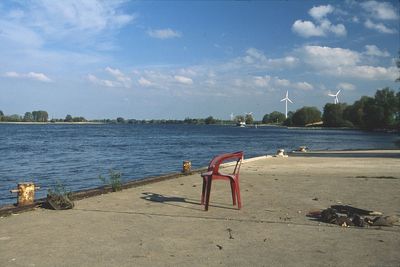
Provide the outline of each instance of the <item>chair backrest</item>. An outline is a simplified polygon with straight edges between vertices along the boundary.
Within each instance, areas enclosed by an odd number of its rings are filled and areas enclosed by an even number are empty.
[[[242,159],[244,154],[243,151],[238,151],[238,152],[222,154],[215,156],[211,161],[209,165],[208,170],[213,172],[213,174],[218,174],[219,172],[219,168],[222,163],[226,161],[232,161],[236,160],[236,165],[233,174],[235,174],[239,172],[240,167]]]

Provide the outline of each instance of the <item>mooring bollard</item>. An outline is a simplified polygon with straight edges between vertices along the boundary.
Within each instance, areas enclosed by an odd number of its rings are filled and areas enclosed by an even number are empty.
[[[297,151],[302,152],[307,152],[308,151],[308,147],[304,146],[300,146]]]
[[[18,193],[17,205],[20,206],[29,205],[34,203],[34,199],[35,189],[40,189],[40,187],[34,185],[33,183],[29,182],[25,182],[21,183],[18,183],[18,189],[14,189],[9,191],[12,193]]]
[[[182,173],[187,174],[191,173],[191,162],[189,161],[183,161],[183,166]]]
[[[289,156],[284,154],[284,149],[278,149],[276,153],[275,157],[281,157],[285,158]]]

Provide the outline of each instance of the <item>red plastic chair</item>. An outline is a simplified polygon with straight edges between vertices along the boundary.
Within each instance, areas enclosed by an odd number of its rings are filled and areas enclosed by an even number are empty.
[[[238,204],[238,209],[242,208],[241,207],[241,202],[239,182],[239,173],[244,154],[242,151],[237,152],[224,154],[219,155],[213,158],[210,163],[207,172],[201,174],[203,179],[203,183],[201,201],[201,205],[205,205],[205,210],[208,210],[210,195],[212,180],[226,180],[230,181],[233,205]],[[226,161],[236,161],[236,165],[232,174],[224,174],[219,171],[220,165]]]

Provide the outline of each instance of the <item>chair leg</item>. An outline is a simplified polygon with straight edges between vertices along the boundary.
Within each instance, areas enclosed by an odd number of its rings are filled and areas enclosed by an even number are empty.
[[[201,200],[201,205],[205,205],[204,204],[206,189],[206,179],[204,176],[203,179],[202,191]]]
[[[236,185],[235,190],[236,188],[236,193],[238,205],[238,209],[241,209],[241,201],[240,190],[239,183],[237,182],[234,184]]]
[[[231,189],[232,197],[233,204],[235,207],[236,203],[236,189],[234,181],[230,180]]]
[[[209,202],[210,198],[210,194],[212,182],[212,177],[209,177],[207,180],[206,195],[205,211],[208,211]]]

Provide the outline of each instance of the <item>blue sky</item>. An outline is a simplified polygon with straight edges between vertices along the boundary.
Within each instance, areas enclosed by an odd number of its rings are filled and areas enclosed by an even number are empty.
[[[338,101],[352,103],[363,95],[373,95],[376,90],[388,86],[396,90],[399,86],[393,82],[400,75],[394,63],[399,51],[399,1],[176,1],[76,1],[29,0],[25,1],[0,1],[0,110],[7,114],[23,114],[27,111],[46,110],[51,118],[63,118],[68,114],[94,119],[118,117],[144,119],[177,119],[212,116],[229,120],[231,112],[235,115],[253,112],[256,119],[275,110],[284,112],[284,103],[280,101],[288,91],[293,104],[289,104],[289,110],[293,111],[304,106],[316,106],[321,109],[328,102],[334,102],[328,94],[341,90]]]

